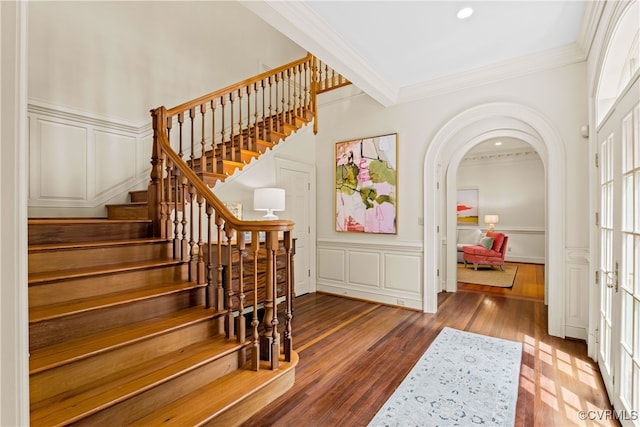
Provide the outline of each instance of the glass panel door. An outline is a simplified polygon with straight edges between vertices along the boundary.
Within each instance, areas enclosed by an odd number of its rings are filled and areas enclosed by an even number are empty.
[[[599,305],[598,362],[605,385],[614,408],[622,418],[621,424],[640,426],[638,416],[640,409],[640,103],[630,95],[635,92],[631,91],[618,103],[615,110],[597,133],[600,144],[599,160],[600,208],[599,236],[600,240],[599,278]]]
[[[614,310],[615,271],[614,266],[614,203],[615,199],[614,194],[615,187],[614,174],[614,141],[614,133],[609,133],[600,144],[600,256],[599,277],[600,291],[599,330],[599,355],[598,360],[605,385],[610,396],[614,394],[614,381],[615,367],[614,362],[615,358],[613,345],[614,327],[618,323],[612,318],[618,310]]]
[[[622,169],[622,225],[621,233],[622,241],[620,273],[621,311],[620,330],[620,384],[619,397],[626,410],[640,410],[640,244],[640,103],[629,114],[622,119],[621,134],[622,157],[621,161]]]

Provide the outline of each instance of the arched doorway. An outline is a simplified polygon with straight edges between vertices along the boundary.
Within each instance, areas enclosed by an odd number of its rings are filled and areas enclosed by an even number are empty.
[[[474,107],[457,115],[441,128],[432,141],[426,154],[424,166],[424,182],[425,186],[424,205],[424,268],[423,311],[434,313],[437,309],[437,294],[440,288],[438,269],[445,267],[449,277],[455,277],[455,216],[445,214],[455,210],[455,178],[447,171],[456,170],[463,156],[471,147],[484,140],[502,135],[516,137],[530,144],[538,153],[545,167],[546,189],[546,258],[545,281],[547,288],[546,295],[549,307],[549,335],[565,337],[564,306],[564,211],[563,207],[564,193],[564,150],[561,138],[542,114],[526,106],[512,103],[491,103]],[[442,240],[446,240],[446,245],[441,245]]]

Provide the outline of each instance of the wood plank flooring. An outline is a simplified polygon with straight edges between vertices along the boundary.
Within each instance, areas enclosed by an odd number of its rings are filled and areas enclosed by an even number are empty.
[[[295,383],[289,391],[245,422],[243,426],[366,426],[442,329],[446,326],[468,331],[523,342],[523,350],[516,418],[516,426],[618,425],[613,420],[581,421],[577,411],[611,409],[597,366],[587,355],[585,342],[575,340],[563,340],[547,335],[547,307],[543,304],[544,266],[518,263],[519,268],[513,289],[461,284],[457,293],[440,293],[438,314],[430,314],[319,293],[305,295],[296,299],[293,323],[294,346],[300,357]]]

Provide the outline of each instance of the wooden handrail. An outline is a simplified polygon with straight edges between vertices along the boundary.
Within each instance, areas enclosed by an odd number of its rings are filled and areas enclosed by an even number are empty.
[[[202,96],[167,110],[167,114],[170,116],[176,114],[181,111],[185,111],[219,97],[238,90],[287,70],[297,65],[300,65],[310,60],[314,56],[309,53],[305,57],[291,62],[282,66],[269,70],[257,75]]]

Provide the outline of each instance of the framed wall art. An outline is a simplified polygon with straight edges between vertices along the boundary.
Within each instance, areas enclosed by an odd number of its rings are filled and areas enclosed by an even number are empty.
[[[223,202],[224,204],[235,217],[241,220],[242,220],[243,207],[241,202]]]
[[[457,225],[478,225],[479,223],[478,217],[479,207],[479,193],[477,188],[472,189],[457,189]]]
[[[336,231],[390,234],[397,234],[397,133],[335,143],[335,217]]]

